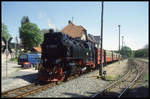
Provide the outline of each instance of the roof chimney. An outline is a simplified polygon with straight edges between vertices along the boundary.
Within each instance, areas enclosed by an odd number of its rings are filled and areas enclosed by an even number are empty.
[[[68,24],[72,23],[69,19]]]

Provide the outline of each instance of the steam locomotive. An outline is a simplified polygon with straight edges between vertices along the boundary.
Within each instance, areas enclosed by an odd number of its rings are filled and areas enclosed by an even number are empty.
[[[38,79],[41,81],[48,82],[57,81],[59,80],[66,81],[69,76],[76,74],[80,74],[86,71],[97,68],[95,67],[100,64],[100,49],[96,48],[93,43],[89,41],[85,41],[75,38],[73,38],[67,35],[62,32],[53,32],[53,30],[50,30],[49,33],[44,34],[44,40],[41,46],[42,48],[41,65],[38,72]],[[102,61],[105,65],[108,62],[110,62],[118,60],[119,57],[118,56],[119,54],[112,52],[104,50],[103,51],[103,57]]]

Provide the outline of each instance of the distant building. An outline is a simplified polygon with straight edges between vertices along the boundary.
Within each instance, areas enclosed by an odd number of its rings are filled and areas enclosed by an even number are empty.
[[[93,42],[91,43],[95,43],[95,39],[93,35],[89,34],[88,35],[88,41]]]
[[[41,53],[42,50],[40,44],[39,46],[33,47],[31,51],[32,52]]]
[[[93,44],[94,42],[95,47],[100,48],[100,36],[94,36],[90,34],[88,34],[88,41],[92,42]]]
[[[68,35],[72,37],[73,38],[78,38],[82,40],[87,40],[88,39],[87,36],[87,30],[82,26],[81,25],[79,26],[74,25],[69,19],[68,23],[69,24],[60,31],[63,32]]]
[[[100,36],[94,36],[95,40],[95,47],[100,48]]]

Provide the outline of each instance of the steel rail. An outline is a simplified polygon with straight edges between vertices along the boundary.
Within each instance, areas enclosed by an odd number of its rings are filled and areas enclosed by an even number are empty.
[[[21,98],[25,96],[33,94],[40,91],[44,90],[48,88],[50,88],[54,86],[63,82],[64,81],[58,81],[56,84],[55,82],[44,85],[40,85],[32,84],[18,88],[7,91],[2,93],[2,97],[8,97],[17,98]],[[73,75],[75,76],[71,76],[67,79],[70,80],[77,78],[79,75]],[[11,96],[12,95],[14,96]]]
[[[48,88],[52,87],[56,85],[56,83],[49,83],[51,84],[41,85],[37,85],[33,84],[21,87],[22,88],[19,88],[7,91],[7,92],[2,93],[2,97],[8,97],[17,98],[21,98],[28,95],[35,93],[39,91],[44,90]]]
[[[120,82],[118,81],[120,81],[127,76],[128,76],[128,74],[132,71],[129,70],[128,72],[123,75],[120,79],[110,84],[105,88],[104,87],[103,91],[101,91],[91,96],[91,98],[95,98],[97,95],[102,94],[107,90],[110,88],[113,88],[111,87],[118,83]]]
[[[28,87],[34,86],[34,84],[29,84],[31,85],[28,85],[14,89],[9,90],[4,92],[2,92],[2,96],[6,96],[8,93],[12,93],[19,90],[22,90]]]
[[[119,98],[131,87],[140,76],[143,72],[144,71],[143,69],[141,73],[138,73],[138,74],[134,80],[130,83],[128,87],[124,89],[118,97]]]
[[[112,83],[108,86],[105,88],[104,89],[104,90],[97,93],[91,96],[91,98],[95,98],[97,96],[101,94],[103,94],[107,91],[111,89],[113,88],[111,87],[115,86],[113,85],[118,86],[115,84],[123,82],[120,80],[124,79],[125,82],[125,79],[123,78],[130,76],[129,73],[132,73],[138,70],[140,67],[134,67],[137,69],[134,71],[132,71],[133,66],[132,69],[130,65],[130,70],[128,70],[128,72],[124,74],[121,78],[113,83]],[[130,64],[131,64],[131,63],[130,62]]]
[[[15,98],[21,98],[28,95],[33,94],[42,90],[44,90],[48,88],[52,87],[56,85],[55,83],[51,83],[51,84],[46,85],[39,88],[34,89],[30,91],[24,93],[16,96]]]

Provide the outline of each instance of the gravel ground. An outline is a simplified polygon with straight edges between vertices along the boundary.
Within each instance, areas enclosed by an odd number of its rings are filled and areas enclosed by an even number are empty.
[[[128,62],[127,64],[128,60],[126,59],[122,61],[120,61],[120,65],[118,61],[105,67],[104,68],[105,72],[106,70],[107,76],[109,76],[113,79],[118,79],[116,78],[122,75],[127,71],[128,67]]]
[[[2,92],[16,88],[18,88],[29,84],[32,83],[36,82],[36,78],[38,78],[36,76],[38,71],[33,69],[34,68],[31,69],[19,70],[16,72],[10,73],[12,74],[7,77],[9,78],[2,78],[1,81],[1,86],[2,86],[1,90]]]
[[[101,90],[108,84],[110,83],[96,78],[91,76],[96,75],[97,75],[98,71],[98,70],[95,71],[88,74],[83,75],[77,78],[70,81],[64,82],[66,83],[61,83],[61,84],[44,91],[36,93],[36,94],[29,96],[26,97],[87,97],[94,93],[96,93],[96,92]]]
[[[91,72],[87,74],[81,76],[77,78],[70,81],[64,82],[66,83],[61,83],[61,84],[54,87],[48,89],[44,91],[39,92],[35,94],[28,96],[26,97],[55,97],[53,98],[60,97],[80,97],[78,98],[83,97],[88,97],[95,93],[97,93],[97,92],[102,90],[111,82],[106,81],[96,78],[96,76],[98,76],[99,71],[97,70],[93,71],[95,72]],[[119,64],[117,63],[119,62],[117,62],[113,64],[111,64],[106,67],[105,66],[105,70],[109,70],[108,72],[109,75],[111,71],[112,70],[117,72],[115,72],[116,75],[118,71],[118,76],[119,74],[122,75],[119,73],[123,73],[125,70],[123,69],[127,66],[125,65],[127,61],[126,59],[125,61],[124,61]],[[116,65],[117,67],[118,65],[117,69],[119,69],[120,70],[116,70]],[[111,66],[111,70],[108,69],[110,69],[110,68]]]
[[[24,86],[36,81],[35,78],[36,80],[36,74],[38,71],[33,68],[29,69],[22,69],[20,64],[19,66],[17,63],[18,62],[14,62],[8,61],[8,69],[7,73],[8,72],[7,74],[8,78],[6,78],[6,58],[5,54],[2,54],[1,57],[2,60],[1,63],[1,87],[2,85],[1,90],[2,92],[5,91],[20,87]],[[9,59],[12,57],[9,55],[8,59]]]
[[[143,65],[143,62],[140,63],[140,65],[144,67],[144,71],[142,77],[141,78],[143,79],[139,79],[135,85],[134,86],[134,87],[129,90],[128,95],[128,96],[133,97],[138,97],[136,98],[143,97],[148,97],[149,95],[149,81],[144,78],[146,78],[146,74],[149,74],[149,67],[148,63],[149,65],[149,60],[141,59],[137,59],[140,60],[145,61]]]

